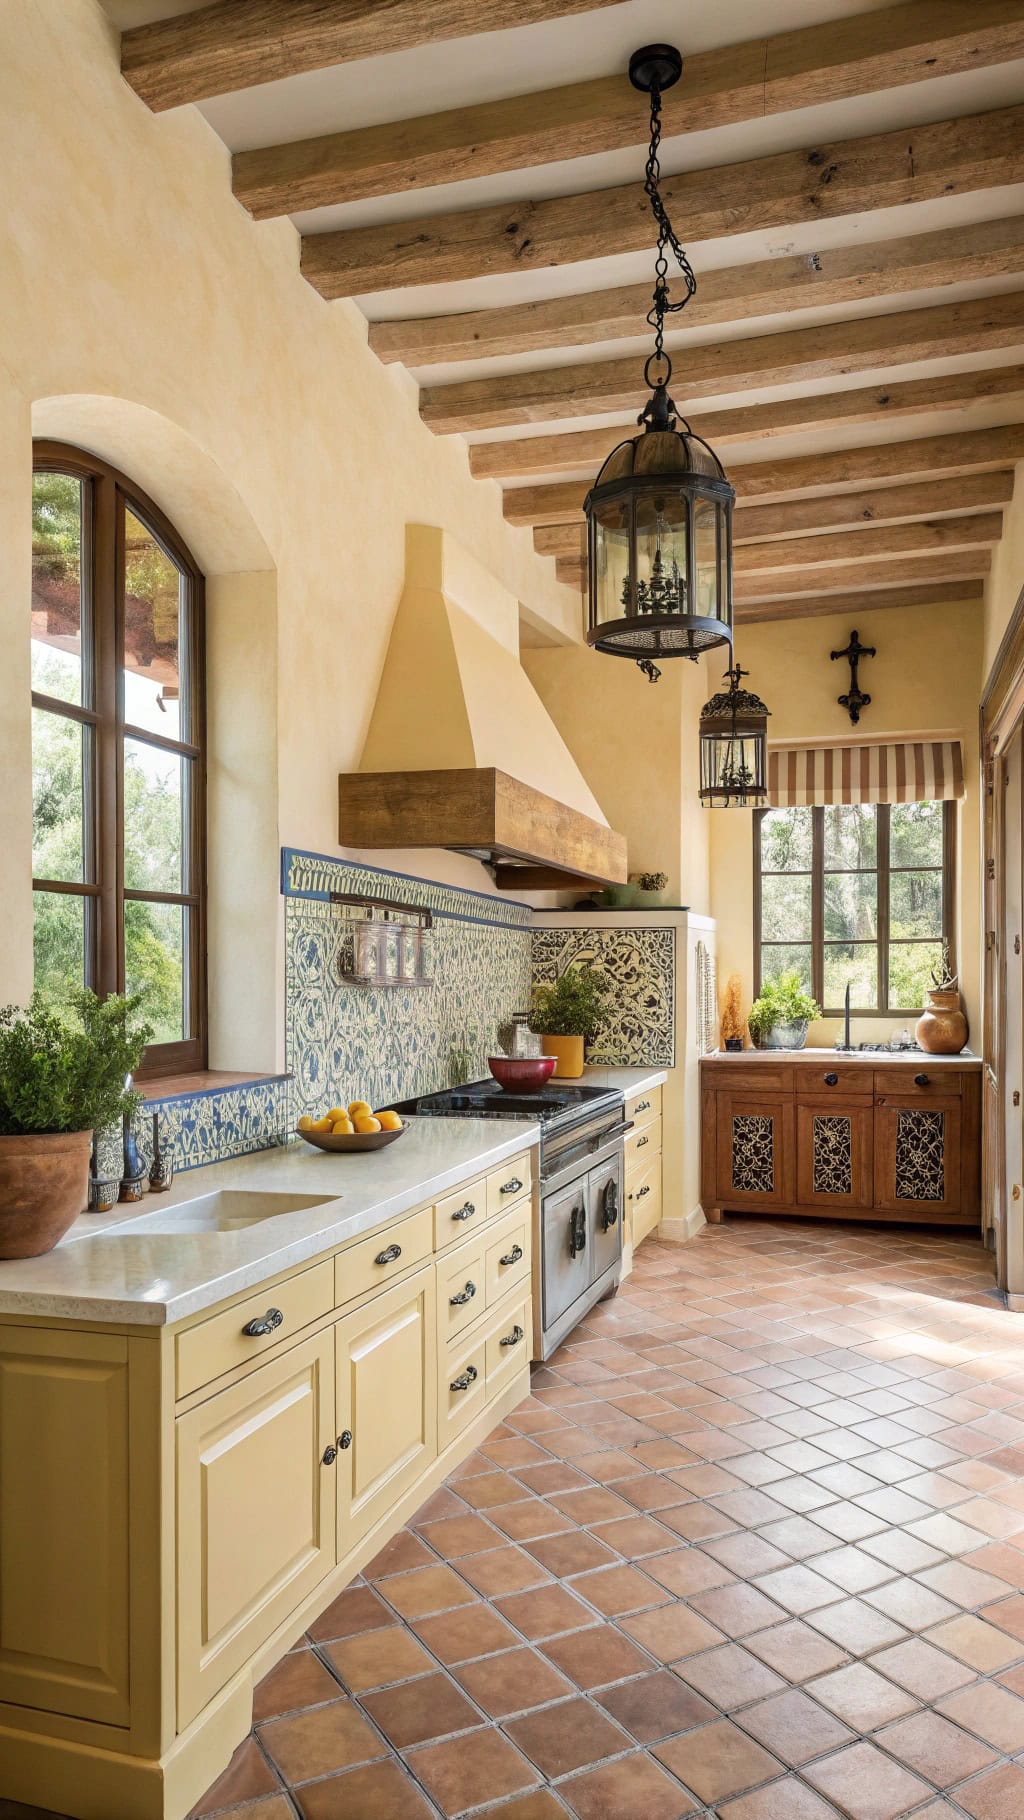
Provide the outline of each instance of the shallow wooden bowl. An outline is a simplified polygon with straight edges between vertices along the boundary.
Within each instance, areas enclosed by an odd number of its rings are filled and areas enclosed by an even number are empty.
[[[377,1132],[342,1134],[323,1133],[298,1129],[296,1134],[313,1147],[324,1151],[341,1152],[379,1150],[404,1135],[408,1127],[404,1126],[397,1130],[384,1130]]]

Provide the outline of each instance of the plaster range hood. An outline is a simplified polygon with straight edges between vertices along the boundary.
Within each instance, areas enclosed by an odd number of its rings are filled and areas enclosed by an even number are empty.
[[[447,535],[435,527],[411,526],[407,529],[406,578],[358,771],[339,777],[339,842],[355,849],[440,848],[471,855],[492,866],[499,890],[539,890],[627,880],[626,839],[612,830],[520,663],[518,642],[519,602]]]

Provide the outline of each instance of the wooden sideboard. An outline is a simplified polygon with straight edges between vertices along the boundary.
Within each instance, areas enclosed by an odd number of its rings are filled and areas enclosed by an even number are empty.
[[[798,1052],[748,1051],[735,1055],[718,1054],[701,1060],[702,1154],[702,1200],[706,1219],[718,1222],[724,1211],[772,1212],[809,1217],[978,1225],[980,1220],[980,1060],[969,1056],[931,1057],[918,1054],[846,1054],[815,1050]]]

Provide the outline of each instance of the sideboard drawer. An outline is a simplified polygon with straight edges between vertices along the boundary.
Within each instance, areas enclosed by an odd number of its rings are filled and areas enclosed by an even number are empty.
[[[441,1453],[451,1440],[483,1407],[487,1399],[486,1370],[486,1338],[479,1329],[474,1337],[459,1339],[438,1349],[439,1364],[438,1449]]]
[[[464,1185],[434,1204],[434,1249],[440,1251],[452,1244],[466,1239],[481,1226],[487,1217],[488,1207],[487,1182],[482,1178]]]
[[[403,1221],[386,1227],[338,1254],[335,1259],[335,1304],[340,1306],[369,1291],[384,1286],[394,1277],[431,1258],[433,1249],[433,1210],[428,1206]]]
[[[176,1335],[176,1394],[181,1399],[235,1367],[256,1359],[293,1338],[308,1324],[331,1311],[334,1303],[333,1265],[329,1260],[269,1288],[260,1288],[243,1300]]]
[[[636,1093],[625,1100],[625,1117],[638,1126],[661,1116],[662,1110],[662,1087],[659,1086]]]
[[[532,1185],[532,1165],[530,1153],[526,1152],[513,1158],[497,1170],[490,1173],[487,1178],[487,1196],[488,1214],[493,1215],[499,1213],[530,1192]]]
[[[477,1238],[439,1261],[437,1267],[437,1323],[439,1342],[444,1343],[460,1333],[484,1313],[487,1300],[484,1234],[480,1233]]]
[[[530,1300],[528,1294],[523,1301],[509,1310],[499,1325],[493,1328],[486,1341],[486,1375],[488,1400],[500,1389],[506,1380],[512,1377],[528,1363],[532,1337],[532,1320]]]
[[[922,1057],[919,1065],[874,1069],[874,1091],[876,1095],[885,1095],[909,1099],[957,1096],[962,1094],[963,1072],[948,1066],[930,1066],[927,1057]]]
[[[509,1210],[506,1216],[496,1223],[488,1240],[485,1265],[488,1307],[492,1306],[508,1291],[521,1282],[529,1281],[531,1269],[532,1208],[529,1201]]]
[[[642,1170],[660,1154],[662,1147],[662,1122],[659,1118],[626,1134],[624,1159],[627,1175],[635,1170]]]
[[[870,1101],[873,1091],[873,1072],[870,1066],[830,1061],[824,1058],[821,1063],[803,1064],[795,1070],[797,1099],[819,1101],[834,1096],[838,1098]]]
[[[703,1060],[701,1066],[702,1085],[720,1092],[729,1091],[745,1097],[786,1094],[790,1095],[794,1092],[796,1068],[791,1064],[762,1063],[742,1055],[729,1058]]]

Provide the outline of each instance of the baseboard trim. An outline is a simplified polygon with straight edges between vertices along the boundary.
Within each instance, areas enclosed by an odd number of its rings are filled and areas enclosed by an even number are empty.
[[[686,1216],[675,1218],[663,1218],[657,1230],[657,1236],[669,1242],[684,1243],[694,1238],[707,1223],[703,1209],[698,1205]]]

